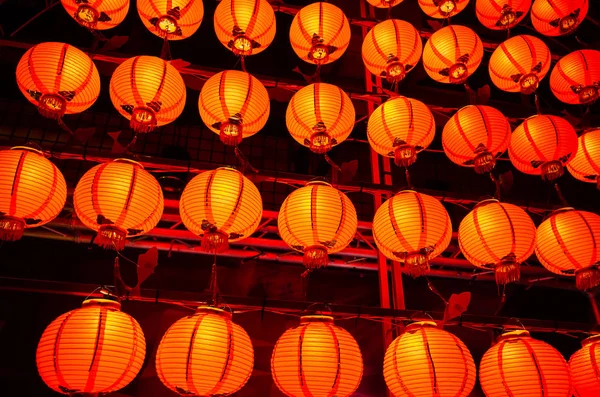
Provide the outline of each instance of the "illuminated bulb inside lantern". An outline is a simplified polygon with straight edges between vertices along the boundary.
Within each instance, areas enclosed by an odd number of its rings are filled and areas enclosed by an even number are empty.
[[[520,83],[520,89],[521,93],[526,94],[530,94],[534,92],[538,87],[539,83],[539,79],[536,74],[532,73],[524,75],[521,79],[520,79],[519,85]]]
[[[516,15],[513,11],[509,10],[505,10],[507,11],[502,11],[501,17],[498,21],[498,25],[504,27],[504,28],[508,28],[512,27],[515,23],[517,18],[516,19]]]
[[[596,265],[591,267],[582,269],[575,271],[576,279],[576,283],[577,289],[582,291],[586,291],[591,289],[600,285],[600,271]]]
[[[326,62],[329,56],[329,52],[328,47],[322,44],[314,44],[311,48],[308,56],[314,63],[319,64]]]
[[[249,38],[244,35],[240,35],[236,36],[233,42],[234,52],[238,55],[250,55],[252,51],[252,46],[253,46],[252,42]]]
[[[85,26],[92,27],[97,23],[99,16],[97,11],[92,7],[86,4],[82,4],[75,13],[75,17],[78,22]]]
[[[404,261],[404,265],[405,271],[413,277],[417,277],[421,276],[426,273],[429,269],[429,263],[428,256],[420,251],[416,252],[408,253]]]
[[[227,251],[229,247],[228,242],[228,237],[225,233],[218,231],[206,231],[202,237],[201,248],[204,252],[213,253],[221,253]]]
[[[456,8],[456,4],[454,0],[444,0],[446,1],[442,1],[438,6],[439,11],[444,14],[449,14],[453,12]]]
[[[478,152],[474,158],[474,168],[477,173],[481,174],[486,172],[490,172],[494,167],[496,162],[495,158],[492,153],[486,150],[482,150]]]
[[[550,181],[554,180],[558,178],[564,174],[564,168],[561,162],[557,160],[553,160],[542,164],[541,168],[542,178],[545,180]]]
[[[122,229],[112,225],[101,225],[98,231],[98,234],[95,240],[95,243],[106,249],[110,249],[120,251],[125,248],[125,244],[127,233],[126,231]]]
[[[178,27],[177,23],[173,17],[166,15],[162,15],[156,22],[155,27],[166,36],[166,35],[175,33],[176,32]]]
[[[0,215],[0,240],[7,241],[14,241],[18,240],[22,237],[25,227],[25,222],[23,219],[6,215]]]
[[[303,261],[304,266],[310,269],[317,269],[325,266],[329,263],[327,249],[323,246],[316,245],[308,247],[304,250]]]
[[[312,151],[316,153],[321,154],[328,152],[332,147],[332,141],[330,136],[327,132],[327,128],[323,122],[318,122],[313,128],[313,133],[310,138],[310,143],[309,147]]]
[[[578,18],[577,17],[572,15],[568,15],[560,19],[560,28],[561,32],[566,33],[573,31],[577,26],[578,22]]]
[[[501,260],[496,266],[494,270],[496,281],[498,285],[505,285],[509,283],[518,281],[520,278],[520,266],[516,260],[516,256],[512,253],[501,259]]]
[[[386,69],[386,79],[390,82],[396,82],[401,81],[405,77],[406,73],[405,69],[403,64],[397,61],[392,61],[387,64]]]
[[[451,83],[455,83],[457,84],[465,82],[468,76],[468,71],[467,66],[463,63],[457,63],[453,65],[452,66],[449,71],[449,79]]]
[[[40,98],[39,103],[38,109],[41,114],[46,117],[56,119],[61,117],[65,113],[66,107],[66,103],[65,99],[58,95],[52,94],[45,94]]]
[[[241,143],[242,139],[242,127],[241,123],[234,121],[230,121],[222,123],[220,127],[220,132],[219,136],[221,141],[226,145],[235,146]]]
[[[157,127],[157,122],[155,112],[151,109],[147,107],[138,107],[133,109],[130,124],[131,128],[136,132],[141,133],[145,133],[153,131]]]
[[[597,100],[599,95],[597,86],[587,86],[582,88],[581,89],[578,94],[579,98],[579,102],[582,104],[586,104],[591,103]]]
[[[394,152],[394,157],[396,166],[406,167],[405,168],[413,164],[416,160],[416,156],[417,156],[415,147],[411,145],[405,143],[401,143],[395,147]]]

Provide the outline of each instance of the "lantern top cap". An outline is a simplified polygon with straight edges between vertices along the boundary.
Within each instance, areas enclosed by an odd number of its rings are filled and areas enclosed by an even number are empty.
[[[547,219],[551,217],[559,214],[568,212],[573,211],[575,211],[575,208],[571,207],[565,207],[558,209],[551,212],[545,219]]]
[[[230,312],[216,307],[204,305],[200,305],[196,310],[195,314],[206,313],[218,315],[230,319],[232,318],[232,313]]]
[[[215,169],[215,171],[221,170],[226,171],[234,172],[236,173],[240,173],[240,171],[235,168],[231,166],[223,166]]]
[[[498,342],[502,340],[507,340],[516,339],[524,337],[530,337],[530,335],[529,331],[522,329],[516,329],[514,330],[510,330],[504,333],[498,337]]]
[[[325,181],[317,180],[313,181],[311,181],[307,182],[305,186],[327,186],[331,187],[332,185],[329,183]]]
[[[122,309],[121,308],[121,304],[117,301],[110,299],[87,299],[82,303],[82,308],[95,307],[101,307],[112,308],[118,310]]]
[[[112,161],[115,163],[122,163],[131,164],[139,167],[143,169],[144,169],[144,166],[140,163],[134,160],[129,159],[125,158],[118,158]]]
[[[39,149],[28,146],[15,146],[10,149],[11,150],[18,150],[31,152],[39,155],[43,157],[44,157],[43,151]]]
[[[333,323],[335,319],[331,316],[321,315],[305,315],[307,316],[302,316],[300,319],[300,324],[313,323]]]
[[[424,320],[422,321],[416,321],[407,325],[405,329],[405,332],[409,332],[414,331],[418,329],[425,328],[437,328],[437,324],[435,321],[431,320]]]
[[[485,199],[480,201],[475,205],[474,209],[480,207],[491,204],[496,203],[500,204],[500,201],[496,199],[492,198],[488,199]]]
[[[584,347],[590,345],[590,344],[600,342],[600,333],[592,333],[590,336],[582,341],[582,346]]]

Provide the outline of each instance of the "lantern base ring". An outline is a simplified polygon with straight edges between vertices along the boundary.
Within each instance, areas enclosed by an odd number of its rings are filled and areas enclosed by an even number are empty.
[[[406,168],[413,164],[416,160],[417,156],[416,150],[414,146],[407,144],[402,144],[395,147],[394,152],[394,161],[397,166],[405,167]]]
[[[221,123],[220,128],[219,137],[222,143],[229,146],[235,146],[239,145],[242,141],[242,127],[241,123],[228,121]]]
[[[448,73],[450,83],[459,84],[464,83],[467,79],[469,75],[467,66],[463,63],[459,62],[451,66]]]
[[[4,215],[0,217],[0,241],[15,241],[21,239],[25,228],[25,221],[21,218],[16,217],[12,216]]]
[[[386,80],[391,83],[398,82],[402,81],[406,75],[406,71],[404,65],[397,61],[392,61],[387,64],[386,69]]]
[[[252,54],[253,45],[253,41],[249,38],[243,34],[239,34],[234,37],[232,45],[232,50],[235,55],[242,56],[247,56]]]
[[[542,178],[547,181],[552,181],[558,178],[564,174],[564,168],[561,162],[557,160],[553,160],[542,164],[541,169]]]
[[[38,110],[41,115],[45,117],[57,120],[61,118],[64,114],[66,110],[66,100],[59,95],[53,94],[43,94],[39,100],[38,105]]]
[[[560,19],[559,24],[559,29],[562,34],[569,33],[573,31],[577,28],[579,22],[579,18],[576,16],[572,15],[568,15]]]
[[[509,283],[518,281],[520,278],[520,266],[516,259],[514,255],[510,254],[503,258],[496,266],[494,270],[497,285],[505,285]]]
[[[319,154],[323,154],[331,150],[332,146],[332,140],[329,134],[325,131],[319,131],[313,133],[310,138],[310,142],[309,147],[312,152]]]
[[[130,122],[130,126],[134,132],[139,133],[147,133],[151,132],[155,130],[157,126],[157,122],[156,115],[154,111],[148,107],[137,107],[133,109]]]
[[[427,273],[430,268],[428,255],[424,254],[420,251],[415,252],[407,253],[404,260],[404,269],[407,274],[414,278],[419,277]]]
[[[596,266],[586,268],[576,271],[576,285],[578,290],[586,291],[591,289],[600,285],[600,269]]]
[[[304,266],[310,269],[316,269],[324,267],[328,265],[329,261],[327,249],[323,246],[318,245],[314,245],[304,249],[303,262]]]
[[[156,20],[155,27],[158,33],[162,38],[166,38],[170,35],[176,33],[178,29],[178,25],[176,19],[168,15],[163,15]]]
[[[496,26],[501,27],[503,28],[501,29],[508,29],[514,26],[516,23],[517,18],[515,13],[511,10],[508,10],[504,11],[504,9],[501,13],[501,17],[497,20]]]
[[[308,54],[308,58],[317,65],[326,64],[329,58],[329,50],[328,46],[319,43],[312,46]]]
[[[492,171],[496,164],[496,160],[492,153],[486,150],[485,150],[478,153],[474,158],[474,168],[476,173],[481,174]]]
[[[521,93],[528,95],[534,92],[538,88],[539,84],[539,80],[538,76],[534,73],[530,73],[523,76],[519,81],[520,89]]]
[[[124,249],[127,235],[127,231],[113,225],[102,225],[99,229],[96,237],[94,242],[105,249],[120,251]]]
[[[591,86],[586,86],[581,88],[578,93],[578,98],[580,103],[583,104],[589,104],[595,102],[598,98],[599,94],[598,89],[599,88],[593,85],[589,85]]]
[[[229,249],[228,238],[228,234],[218,231],[208,231],[203,234],[201,245],[201,250],[205,252],[212,253],[223,253]]]
[[[78,23],[83,26],[91,29],[95,29],[98,21],[99,15],[98,11],[93,7],[87,4],[81,4],[77,10],[74,15],[75,18]]]

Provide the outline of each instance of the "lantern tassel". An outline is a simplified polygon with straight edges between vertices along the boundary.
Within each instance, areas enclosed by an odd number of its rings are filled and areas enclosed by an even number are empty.
[[[579,270],[576,273],[576,283],[577,289],[584,291],[589,290],[599,285],[600,285],[600,270],[596,265],[591,267]]]
[[[25,227],[25,222],[21,219],[16,217],[6,216],[0,216],[0,241],[16,241],[22,238]]]
[[[404,262],[404,269],[406,273],[415,278],[422,276],[430,270],[430,266],[428,256],[421,253],[420,251],[416,253],[410,253],[406,254]]]
[[[227,234],[219,231],[209,231],[204,233],[201,244],[201,250],[205,252],[212,253],[223,253],[229,249],[228,238]]]
[[[127,232],[118,227],[111,225],[104,225],[99,228],[98,233],[95,239],[94,238],[94,243],[100,246],[105,249],[120,251],[124,249],[127,235]]]
[[[324,267],[328,265],[329,261],[327,250],[324,246],[312,246],[304,249],[303,262],[304,266],[310,269],[316,269]]]
[[[497,285],[505,285],[509,283],[518,281],[520,278],[520,267],[516,260],[515,254],[511,254],[506,257],[502,259],[500,263],[496,266],[494,270]]]

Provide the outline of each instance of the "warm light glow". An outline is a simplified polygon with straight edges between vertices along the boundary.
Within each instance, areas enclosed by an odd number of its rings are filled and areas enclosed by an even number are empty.
[[[534,0],[531,10],[531,20],[534,27],[539,33],[548,36],[559,36],[568,34],[574,32],[587,15],[589,4],[588,0]]]
[[[424,13],[433,18],[443,19],[444,18],[449,18],[459,13],[467,7],[469,0],[418,0],[419,5]]]
[[[137,0],[137,8],[140,18],[145,26],[155,35],[171,40],[180,40],[189,37],[195,33],[199,27],[204,17],[204,9],[202,0]]]
[[[600,51],[592,50],[579,50],[566,55],[557,62],[550,76],[550,86],[553,93],[560,101],[570,104],[590,104],[594,102],[598,99],[600,86]]]
[[[593,335],[582,342],[582,348],[572,355],[569,361],[569,365],[574,389],[574,394],[579,397],[596,397],[600,395],[600,378],[597,374],[598,366],[597,358],[600,354],[600,335],[596,334],[591,334]]]
[[[584,133],[578,139],[578,148],[577,153],[572,161],[568,164],[567,168],[572,175],[579,180],[591,183],[596,183],[600,190],[600,129],[595,129]]]
[[[532,0],[476,0],[476,15],[482,25],[489,29],[496,30],[505,30],[510,29],[515,26],[525,18],[531,6]]]
[[[344,329],[333,324],[333,317],[312,315],[302,317],[299,326],[287,330],[280,338],[275,345],[271,361],[271,370],[274,382],[282,393],[289,397],[320,397],[325,396],[350,397],[359,386],[363,372],[363,362],[361,352],[357,343],[350,333]]]
[[[99,1],[65,0],[60,0],[67,13],[81,25],[91,29],[103,30],[115,27],[121,23],[125,18],[129,10],[130,0],[107,0]]]

